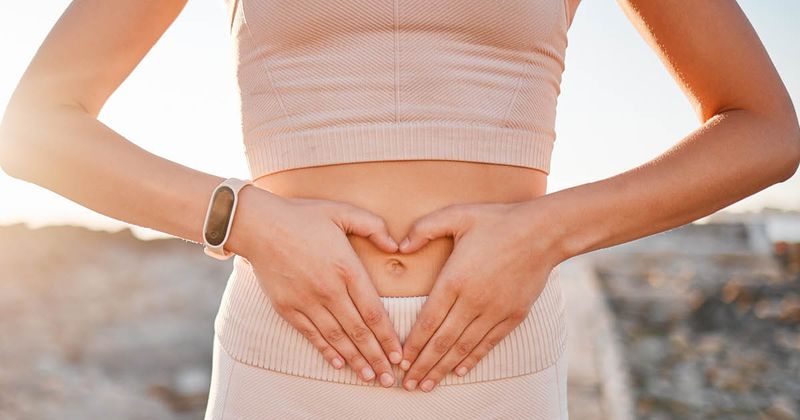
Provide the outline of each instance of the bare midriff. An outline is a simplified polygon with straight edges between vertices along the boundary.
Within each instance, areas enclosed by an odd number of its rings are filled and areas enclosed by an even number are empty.
[[[405,236],[415,220],[433,211],[452,204],[491,202],[515,202],[528,200],[545,194],[547,177],[545,172],[535,169],[516,166],[459,161],[431,160],[381,161],[349,163],[293,169],[262,176],[254,181],[257,186],[284,197],[328,199],[356,205],[383,217],[393,238],[399,243]],[[412,254],[390,253],[382,251],[366,238],[349,234],[349,240],[374,284],[379,296],[415,296],[428,295],[440,271],[453,249],[453,239],[449,237],[435,239]]]

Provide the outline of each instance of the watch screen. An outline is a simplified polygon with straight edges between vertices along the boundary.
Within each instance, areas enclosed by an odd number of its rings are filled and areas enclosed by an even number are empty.
[[[225,238],[227,231],[234,200],[234,194],[232,189],[228,187],[222,187],[216,191],[212,199],[211,208],[206,229],[205,238],[208,243],[214,246],[220,245]]]

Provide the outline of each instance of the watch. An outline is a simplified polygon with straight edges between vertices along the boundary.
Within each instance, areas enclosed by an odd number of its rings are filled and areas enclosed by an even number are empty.
[[[236,209],[238,201],[239,191],[244,187],[252,184],[252,181],[238,179],[236,178],[228,178],[217,186],[212,193],[205,219],[202,233],[204,244],[204,252],[211,257],[221,260],[227,260],[234,254],[224,249],[224,246],[228,239]]]

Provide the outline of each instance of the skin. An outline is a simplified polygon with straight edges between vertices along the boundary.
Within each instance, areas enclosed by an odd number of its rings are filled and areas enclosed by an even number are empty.
[[[701,125],[662,155],[638,167],[609,178],[546,195],[546,173],[530,168],[451,161],[403,161],[352,163],[285,171],[256,179],[256,185],[243,189],[228,248],[248,259],[276,309],[331,361],[342,356],[357,372],[369,365],[377,374],[390,373],[387,353],[403,350],[406,389],[432,390],[448,372],[460,367],[470,369],[523,320],[540,293],[552,268],[573,256],[640,238],[696,220],[795,174],[800,160],[800,128],[788,94],[755,32],[734,0],[699,2],[617,0],[626,15],[663,62],[694,107]],[[0,164],[8,174],[35,183],[103,214],[198,242],[210,192],[223,178],[188,168],[146,152],[95,119],[106,100],[181,11],[184,0],[127,0],[109,5],[99,0],[76,0],[58,22],[19,83],[0,126]],[[429,295],[402,348],[378,296]],[[94,22],[92,34],[80,29],[89,21]],[[394,248],[406,238],[408,246]]]

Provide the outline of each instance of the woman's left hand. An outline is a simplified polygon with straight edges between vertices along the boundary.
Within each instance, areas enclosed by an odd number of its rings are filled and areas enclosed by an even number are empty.
[[[411,391],[418,383],[423,391],[430,391],[457,365],[456,374],[463,376],[499,342],[526,318],[532,306],[541,293],[553,268],[563,260],[556,245],[555,230],[550,222],[536,215],[533,201],[510,203],[476,203],[451,205],[428,214],[415,221],[399,251],[405,253],[414,252],[431,240],[446,236],[453,236],[454,246],[414,324],[404,342],[402,367],[405,371],[404,388]]]

